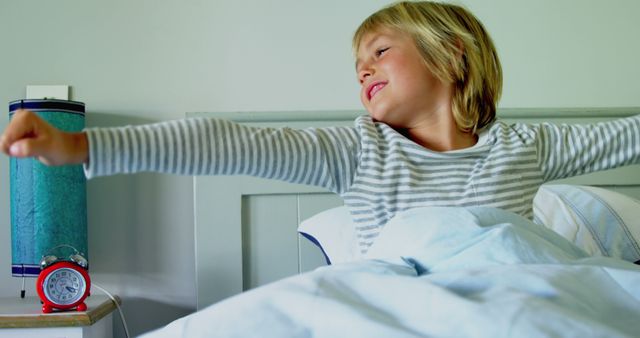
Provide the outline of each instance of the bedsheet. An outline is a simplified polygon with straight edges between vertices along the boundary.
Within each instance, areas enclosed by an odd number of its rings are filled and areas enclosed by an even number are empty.
[[[638,337],[640,333],[640,266],[620,260],[601,257],[590,257],[583,251],[550,230],[509,212],[491,208],[419,208],[400,214],[390,221],[362,261],[328,266],[251,290],[213,305],[148,334],[144,338],[178,337],[492,337]]]

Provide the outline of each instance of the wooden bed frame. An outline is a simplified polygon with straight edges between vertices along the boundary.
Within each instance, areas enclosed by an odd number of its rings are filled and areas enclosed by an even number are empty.
[[[195,250],[197,294],[197,308],[201,309],[211,304],[254,287],[288,276],[311,270],[325,264],[323,256],[317,248],[306,239],[298,235],[296,229],[301,221],[319,212],[342,204],[341,199],[333,194],[318,188],[244,176],[198,176],[193,178],[194,188]],[[352,125],[355,118],[364,112],[352,111],[322,111],[318,112],[208,113],[188,113],[187,117],[202,117],[223,118],[250,125],[275,127],[288,126],[294,128],[330,126],[335,125]],[[569,123],[586,123],[607,120],[640,114],[640,108],[539,109],[501,109],[497,116],[506,121]],[[569,179],[561,181],[565,183],[599,186],[616,190],[640,199],[640,172],[638,165]]]

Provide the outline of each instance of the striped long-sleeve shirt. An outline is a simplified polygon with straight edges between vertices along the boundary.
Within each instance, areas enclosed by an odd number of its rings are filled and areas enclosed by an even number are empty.
[[[433,152],[415,143],[384,123],[377,123],[367,116],[356,118],[355,127],[333,127],[300,129],[251,127],[219,119],[195,118],[132,127],[87,129],[90,163],[84,167],[87,177],[148,171],[189,175],[249,175],[323,187],[341,196],[352,214],[361,251],[365,253],[388,221],[397,213],[411,208],[425,206],[490,206],[505,209],[532,219],[532,201],[539,186],[547,181],[640,162],[640,116],[589,125],[508,124],[499,120],[481,131],[479,142],[471,148],[446,152]]]

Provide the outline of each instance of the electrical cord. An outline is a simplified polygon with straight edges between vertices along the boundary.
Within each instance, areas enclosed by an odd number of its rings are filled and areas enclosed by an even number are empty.
[[[127,338],[131,338],[128,329],[127,324],[120,306],[118,301],[116,299],[112,294],[102,287],[93,282],[92,285],[93,286],[97,288],[108,296],[114,303],[115,304],[120,316],[125,332]]]

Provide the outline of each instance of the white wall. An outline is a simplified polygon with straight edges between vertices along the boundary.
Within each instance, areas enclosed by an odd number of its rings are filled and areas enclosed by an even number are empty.
[[[351,34],[363,18],[390,1],[377,0],[323,1],[279,0],[275,1],[127,0],[25,0],[0,2],[0,104],[23,97],[26,84],[65,84],[73,86],[72,99],[87,103],[87,126],[106,126],[143,123],[181,118],[189,111],[295,111],[343,109],[359,109],[358,91],[350,45]],[[640,42],[640,22],[633,16],[640,11],[640,2],[633,0],[600,1],[592,0],[472,0],[461,1],[479,16],[493,36],[502,59],[505,81],[502,107],[549,107],[640,106]],[[89,227],[92,279],[121,295],[132,333],[137,334],[192,311],[195,306],[193,247],[192,184],[190,178],[156,174],[140,174],[95,179],[88,183]],[[0,155],[0,297],[18,295],[19,280],[10,277],[10,231],[8,158]],[[2,130],[9,119],[0,118]]]

